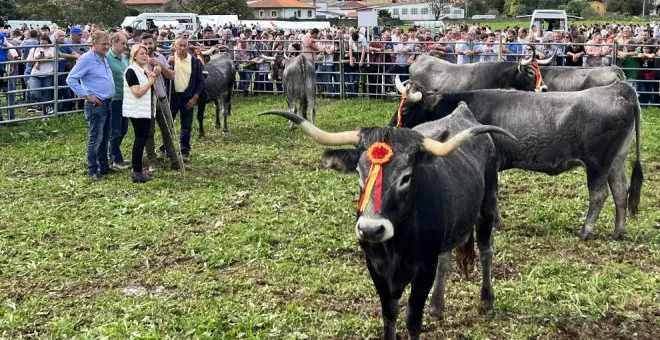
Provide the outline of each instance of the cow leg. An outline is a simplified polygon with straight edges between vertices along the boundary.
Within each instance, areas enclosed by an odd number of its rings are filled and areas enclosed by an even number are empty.
[[[307,112],[308,102],[306,97],[303,97],[302,101],[301,99],[301,107],[302,117],[307,120],[308,119],[307,114]]]
[[[200,98],[198,106],[197,118],[199,125],[199,136],[200,138],[205,136],[205,131],[203,125],[204,116],[206,105],[206,101]]]
[[[425,265],[423,270],[419,272],[412,283],[410,295],[407,308],[406,323],[410,339],[415,340],[419,339],[422,327],[423,315],[424,306],[429,293],[432,287],[436,273],[436,263],[434,262]]]
[[[624,237],[626,230],[626,219],[627,199],[628,185],[625,176],[625,157],[620,162],[617,158],[616,164],[613,164],[608,177],[608,182],[613,196],[616,209],[616,217],[614,235],[613,235],[615,239],[619,240]]]
[[[590,167],[587,167],[587,178],[589,194],[589,208],[583,228],[579,236],[583,241],[585,241],[591,238],[595,224],[605,201],[608,195],[607,180],[607,173],[603,174],[602,171],[596,170]]]
[[[383,335],[383,339],[388,340],[392,340],[396,339],[396,321],[399,313],[398,300],[393,297],[390,291],[387,281],[378,274],[373,267],[369,259],[367,259],[367,265],[369,272],[378,294],[381,304],[381,309],[384,328]]]
[[[223,121],[224,119],[223,131],[224,133],[228,132],[228,129],[227,120],[231,113],[231,89],[229,89],[223,96]]]
[[[482,271],[481,302],[480,310],[487,311],[493,309],[494,295],[491,279],[491,271],[493,254],[492,245],[492,216],[487,218],[481,218],[476,233],[480,262]]]
[[[296,101],[296,100],[291,98],[287,98],[288,102],[289,110],[289,112],[293,114],[297,114]],[[292,130],[294,126],[293,124],[294,123],[290,121],[288,127],[289,130]]]
[[[220,108],[221,108],[219,99],[214,97],[213,102],[215,106],[215,128],[218,129],[221,127],[220,124]]]
[[[435,285],[430,303],[430,315],[439,319],[442,319],[445,306],[445,302],[444,297],[447,277],[451,268],[451,252],[446,252],[439,255],[435,281]]]
[[[315,100],[314,95],[309,95],[307,102],[311,109],[311,112],[310,121],[313,125],[315,122],[315,113],[316,115],[315,108]]]

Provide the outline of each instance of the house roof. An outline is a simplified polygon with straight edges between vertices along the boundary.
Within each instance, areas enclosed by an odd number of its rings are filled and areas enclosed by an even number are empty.
[[[351,2],[347,2],[340,4],[339,3],[334,5],[333,7],[341,8],[345,9],[352,8],[358,8],[367,6],[367,3],[362,1],[349,1]]]
[[[170,1],[168,0],[124,0],[124,4],[127,5],[162,5]]]
[[[358,18],[358,13],[355,11],[353,11],[346,14],[347,19],[348,18]]]
[[[310,4],[296,0],[262,0],[247,5],[251,8],[296,8],[315,9],[316,7]]]

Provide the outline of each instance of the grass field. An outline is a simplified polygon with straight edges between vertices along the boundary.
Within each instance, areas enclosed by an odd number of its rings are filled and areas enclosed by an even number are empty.
[[[236,97],[228,135],[212,128],[212,118],[207,115],[208,137],[192,141],[192,170],[184,174],[171,171],[157,172],[155,180],[143,185],[131,184],[128,172],[112,175],[104,181],[92,182],[85,175],[86,124],[81,115],[0,128],[0,338],[40,337],[47,338],[83,337],[98,338],[377,338],[381,331],[380,305],[362,258],[353,227],[358,188],[356,176],[323,169],[319,159],[322,149],[297,130],[289,132],[283,119],[255,117],[261,110],[285,107],[283,97]],[[583,243],[576,236],[587,211],[587,189],[582,168],[554,177],[519,171],[504,172],[501,177],[502,228],[495,232],[494,286],[495,311],[484,315],[478,313],[480,275],[477,267],[467,280],[453,273],[448,284],[446,319],[424,318],[424,338],[571,339],[658,338],[660,325],[660,109],[646,109],[643,116],[642,147],[645,176],[639,218],[630,221],[626,240],[612,241],[614,210],[609,197],[591,242]],[[390,100],[321,100],[318,104],[317,125],[330,131],[386,123],[397,104]],[[122,150],[129,159],[133,136],[130,131]],[[398,329],[406,329],[401,316]]]

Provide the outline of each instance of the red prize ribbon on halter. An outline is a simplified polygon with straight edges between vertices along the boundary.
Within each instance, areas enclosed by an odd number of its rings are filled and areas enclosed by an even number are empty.
[[[400,105],[399,105],[397,113],[397,120],[396,127],[401,127],[402,125],[402,108],[404,103],[407,98],[407,96],[404,92],[404,94],[402,94]]]
[[[382,166],[390,161],[394,154],[391,146],[385,143],[378,142],[371,145],[367,152],[367,158],[371,165],[364,190],[358,204],[358,211],[363,213],[366,208],[372,192],[374,192],[373,198],[374,202],[373,204],[375,213],[380,213],[381,209],[382,185]]]
[[[538,90],[541,86],[542,81],[542,77],[539,66],[536,60],[533,60],[531,64],[532,67],[535,72],[535,81],[536,90]]]

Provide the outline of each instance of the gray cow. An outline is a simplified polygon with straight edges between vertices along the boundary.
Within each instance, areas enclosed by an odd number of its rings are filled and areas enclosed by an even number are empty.
[[[630,209],[631,216],[637,213],[643,179],[640,157],[640,108],[635,91],[625,82],[618,82],[611,85],[575,92],[533,93],[505,90],[487,90],[446,93],[428,92],[419,84],[412,82],[404,88],[409,97],[402,109],[403,113],[402,126],[409,128],[447,116],[462,102],[466,103],[480,123],[498,126],[504,129],[516,132],[520,142],[513,143],[509,140],[493,136],[499,154],[499,170],[515,168],[541,172],[551,175],[556,175],[578,166],[586,167],[589,196],[589,210],[580,236],[584,241],[591,237],[597,219],[608,195],[608,184],[614,198],[616,217],[614,237],[618,240],[624,236],[626,228],[626,208]],[[634,134],[636,141],[635,160],[629,189],[625,177],[625,162]],[[397,119],[396,114],[392,119],[391,124]],[[410,100],[420,98],[416,103]]]
[[[227,122],[227,118],[231,113],[231,98],[235,81],[236,70],[233,61],[227,53],[221,53],[212,56],[210,61],[204,65],[204,73],[205,77],[204,84],[204,90],[198,101],[198,108],[197,117],[200,129],[199,133],[200,137],[205,137],[205,132],[203,123],[206,104],[212,101],[215,105],[216,111],[216,119],[215,124],[216,128],[220,128],[220,104],[219,99],[222,99],[223,113],[224,121],[223,132],[228,132]]]
[[[283,89],[287,100],[289,112],[294,113],[298,113],[297,102],[300,101],[300,109],[303,118],[307,119],[307,110],[309,106],[311,110],[310,122],[314,123],[316,114],[315,107],[316,79],[314,63],[301,54],[295,57],[288,57],[276,56],[278,57],[260,56],[264,59],[273,62],[269,78],[273,79],[277,79],[279,74],[282,74]],[[293,123],[289,123],[289,129],[293,129]]]
[[[544,83],[550,92],[564,92],[579,91],[595,87],[606,86],[621,81],[626,81],[626,77],[622,70],[618,66],[601,67],[586,69],[574,67],[569,67],[554,66],[541,68]]]
[[[451,251],[456,247],[459,266],[465,273],[474,258],[474,231],[476,223],[476,237],[482,271],[481,300],[483,309],[493,308],[494,294],[491,283],[492,249],[492,221],[497,203],[495,187],[497,174],[495,148],[489,135],[473,136],[488,132],[501,133],[513,138],[511,134],[498,127],[479,125],[465,105],[459,105],[455,113],[444,119],[421,125],[413,129],[386,127],[373,127],[338,133],[326,133],[298,116],[284,111],[271,111],[263,113],[282,116],[299,125],[319,143],[325,145],[356,145],[361,152],[358,165],[360,176],[361,197],[356,220],[355,231],[364,252],[367,267],[380,299],[384,328],[383,339],[396,339],[396,326],[399,310],[399,301],[407,285],[412,284],[408,301],[406,324],[411,339],[419,339],[422,327],[424,305],[435,280],[435,287],[430,304],[431,314],[439,317],[443,313],[445,284],[450,267]],[[380,177],[380,191],[369,192],[365,185],[372,176]],[[385,160],[380,166],[381,175],[372,173],[373,163]],[[452,152],[460,146],[460,152]]]
[[[487,62],[459,65],[451,63],[429,55],[420,55],[409,68],[410,80],[417,82],[428,89],[449,92],[484,89],[515,89],[523,91],[546,91],[547,87],[537,81],[538,72],[531,64],[534,59],[530,58],[524,59],[519,62]],[[540,65],[544,65],[550,62],[553,57],[542,60],[535,60]]]

